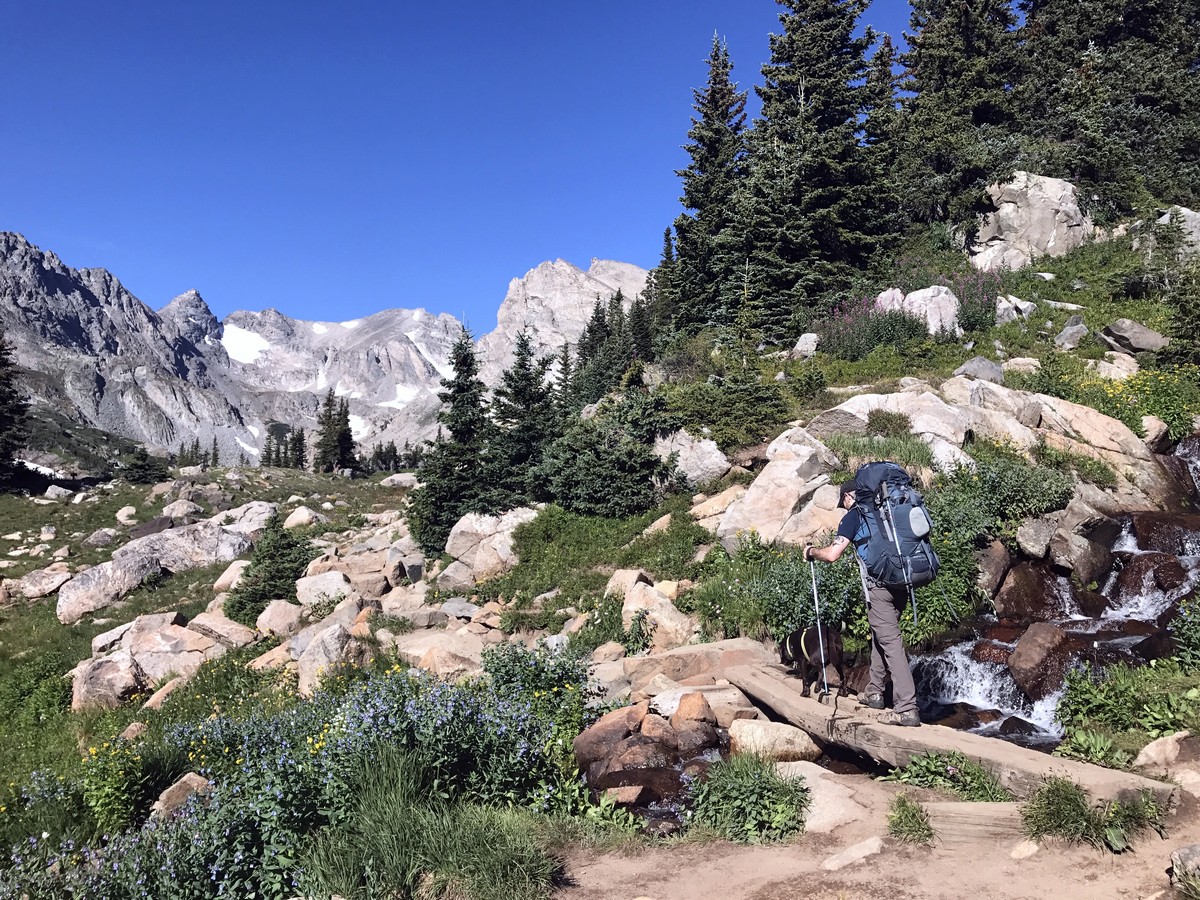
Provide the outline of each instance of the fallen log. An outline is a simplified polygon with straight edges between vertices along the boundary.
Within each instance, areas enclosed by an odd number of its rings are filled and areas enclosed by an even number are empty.
[[[851,698],[830,698],[827,705],[813,698],[801,696],[795,682],[780,671],[763,666],[738,666],[727,669],[724,676],[758,704],[769,708],[785,720],[809,733],[816,739],[858,752],[893,766],[903,766],[913,758],[926,753],[958,751],[982,765],[1019,799],[1032,794],[1048,776],[1061,776],[1081,785],[1096,800],[1132,799],[1144,791],[1149,791],[1164,808],[1172,808],[1178,799],[1179,786],[1074,760],[1056,757],[994,738],[935,725],[912,728],[878,723],[871,711],[858,706]]]

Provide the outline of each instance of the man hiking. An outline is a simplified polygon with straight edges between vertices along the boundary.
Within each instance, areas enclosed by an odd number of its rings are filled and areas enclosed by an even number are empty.
[[[917,708],[915,687],[900,631],[899,616],[907,601],[907,591],[880,586],[868,579],[863,563],[868,530],[856,505],[856,481],[849,481],[840,486],[841,506],[847,511],[840,522],[836,537],[829,546],[822,548],[806,545],[803,553],[805,560],[818,560],[829,563],[837,561],[850,544],[854,544],[864,584],[871,637],[870,680],[860,702],[871,709],[885,709],[884,691],[889,675],[892,681],[894,712],[879,719],[881,723],[916,727],[921,724]]]

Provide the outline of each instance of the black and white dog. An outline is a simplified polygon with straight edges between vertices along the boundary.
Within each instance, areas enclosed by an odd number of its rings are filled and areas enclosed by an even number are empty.
[[[822,681],[821,646],[823,641],[825,661],[837,671],[839,682],[837,690],[839,696],[844,695],[844,681],[843,647],[841,633],[822,623],[794,631],[780,643],[780,661],[798,673],[803,683],[802,696],[809,696],[811,685]]]

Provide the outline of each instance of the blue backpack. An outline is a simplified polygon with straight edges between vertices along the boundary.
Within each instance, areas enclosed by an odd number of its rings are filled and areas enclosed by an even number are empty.
[[[929,584],[936,576],[941,564],[929,539],[933,524],[920,493],[913,487],[912,480],[902,467],[892,462],[874,462],[861,467],[855,475],[856,505],[868,533],[858,546],[866,573],[876,584],[891,588],[916,588]]]

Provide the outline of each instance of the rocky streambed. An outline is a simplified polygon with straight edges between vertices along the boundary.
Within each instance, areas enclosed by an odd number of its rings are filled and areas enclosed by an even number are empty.
[[[968,638],[913,659],[925,720],[1008,738],[1027,745],[1053,747],[1063,735],[1055,716],[1066,672],[1075,665],[1142,664],[1169,654],[1176,648],[1168,627],[1183,603],[1200,588],[1200,514],[1176,513],[1140,513],[1091,523],[1084,549],[1089,564],[1068,570],[1055,560],[1049,546],[1043,559],[1026,559],[1008,568],[995,600],[996,613],[969,623]],[[1091,579],[1083,582],[1079,569]]]

